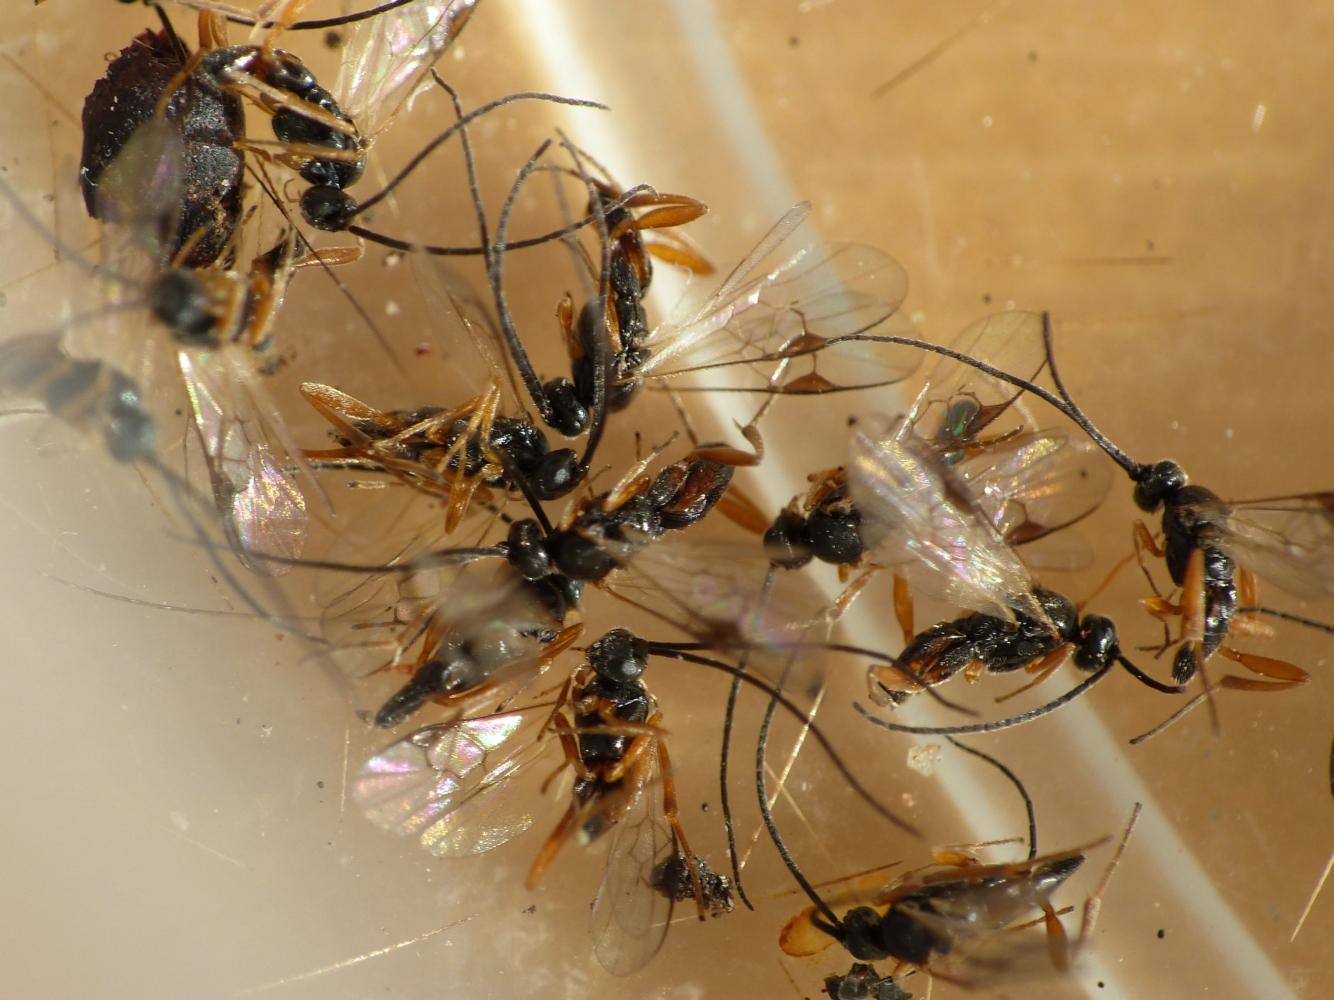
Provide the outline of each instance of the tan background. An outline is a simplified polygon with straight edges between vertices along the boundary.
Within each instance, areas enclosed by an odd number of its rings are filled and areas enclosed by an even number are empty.
[[[471,104],[513,89],[539,86],[610,102],[612,117],[561,119],[624,180],[693,193],[714,209],[693,233],[715,261],[735,260],[793,200],[813,198],[824,234],[881,245],[902,259],[914,282],[907,307],[934,338],[1007,304],[1054,311],[1069,387],[1104,429],[1141,461],[1171,455],[1226,497],[1328,486],[1331,169],[1330,15],[1322,4],[1113,4],[745,3],[638,5],[485,3],[445,71]],[[535,896],[516,887],[537,835],[477,862],[442,863],[369,827],[339,795],[345,765],[378,743],[353,712],[375,704],[374,691],[340,685],[269,627],[134,608],[70,590],[43,573],[157,601],[217,609],[227,602],[137,478],[56,430],[15,416],[4,433],[3,544],[10,561],[1,618],[10,650],[2,877],[7,899],[0,976],[8,996],[811,996],[842,959],[792,964],[778,955],[776,931],[799,903],[763,848],[748,871],[761,910],[704,927],[679,925],[655,964],[626,983],[605,978],[590,957],[584,921],[598,862],[571,852]],[[1118,829],[1136,796],[1150,809],[1106,900],[1094,964],[1041,988],[1050,996],[1328,996],[1334,984],[1326,950],[1334,903],[1322,898],[1295,944],[1287,938],[1331,847],[1327,640],[1286,628],[1271,650],[1312,670],[1314,683],[1298,694],[1223,697],[1223,735],[1214,737],[1202,712],[1137,751],[1123,744],[1173,707],[1117,676],[1089,699],[1107,734],[1079,710],[984,744],[1022,773],[1036,796],[1044,849],[1084,842]],[[142,10],[56,0],[11,12],[0,32],[4,178],[42,213],[78,151],[77,110],[102,61],[148,23]],[[906,743],[863,730],[845,710],[856,681],[845,677],[822,717],[886,795],[911,794],[932,843],[1013,835],[1021,824],[1011,792],[965,764],[924,780],[902,767]],[[808,753],[792,781],[811,830],[782,812],[794,845],[819,879],[896,858],[920,864],[923,849],[855,812]],[[294,371],[393,399],[391,375],[323,346],[366,335],[321,277],[294,289],[285,336],[302,340]],[[690,830],[719,857],[709,753],[722,685],[685,674],[656,683],[681,749]],[[1,207],[6,333],[42,324],[79,279]],[[777,456],[755,489],[772,509],[842,448],[832,407],[826,434],[768,432]],[[552,117],[539,108],[478,131],[495,197]],[[1078,597],[1128,548],[1132,507],[1122,482],[1088,528],[1100,571],[1059,585]],[[407,203],[438,238],[465,241],[455,183],[424,181]],[[1137,645],[1156,634],[1134,605],[1143,581],[1128,572],[1098,601]],[[445,119],[438,102],[404,118],[378,150],[384,167]],[[534,280],[515,310],[543,325],[567,274]],[[379,318],[391,279],[369,263],[346,279]],[[646,400],[638,426],[656,434],[670,417]],[[287,42],[319,65],[317,38]],[[405,338],[416,335],[403,314],[382,321]],[[1077,905],[1095,871],[1064,895]]]

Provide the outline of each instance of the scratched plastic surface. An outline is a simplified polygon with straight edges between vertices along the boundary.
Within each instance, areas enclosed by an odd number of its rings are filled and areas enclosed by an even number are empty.
[[[1330,224],[1331,16],[1317,4],[1177,5],[1170,14],[1140,1],[1077,11],[1064,4],[798,3],[633,4],[487,2],[442,68],[471,104],[515,88],[545,88],[611,103],[612,115],[558,117],[623,180],[691,193],[714,209],[692,232],[715,262],[734,260],[795,200],[812,198],[823,234],[880,245],[904,263],[913,282],[907,308],[935,338],[1006,305],[1054,311],[1065,377],[1088,413],[1140,461],[1171,456],[1224,496],[1271,495],[1330,485]],[[605,976],[593,960],[586,925],[598,860],[569,849],[538,893],[520,885],[545,823],[492,856],[446,863],[372,826],[343,797],[345,774],[382,741],[357,718],[375,695],[339,683],[292,638],[239,618],[188,616],[113,602],[60,585],[52,575],[148,600],[215,609],[229,606],[160,497],[83,445],[25,415],[5,418],[0,516],[8,704],[0,751],[10,762],[1,823],[5,994],[26,997],[436,997],[812,996],[845,959],[784,960],[776,933],[801,901],[762,841],[746,871],[757,908],[706,926],[681,921],[656,961],[626,981]],[[1167,714],[1161,697],[1113,677],[1083,705],[984,744],[1023,775],[1036,799],[1044,851],[1086,842],[1119,829],[1137,798],[1147,813],[1107,894],[1092,953],[1070,978],[1009,990],[1009,995],[1323,997],[1334,991],[1326,950],[1334,899],[1321,898],[1296,942],[1288,939],[1334,841],[1328,785],[1328,642],[1287,628],[1266,650],[1312,670],[1312,685],[1297,694],[1223,696],[1221,737],[1201,711],[1139,749],[1125,742]],[[42,200],[78,159],[78,106],[109,53],[151,22],[143,9],[54,2],[15,8],[0,29],[0,130],[6,180],[47,213],[70,203]],[[841,677],[820,716],[872,780],[940,844],[1018,834],[1022,820],[1010,789],[949,756],[931,779],[907,769],[908,742],[861,730],[846,706],[860,683]],[[803,754],[780,818],[815,879],[894,860],[922,863],[924,847],[850,809],[815,754]],[[724,685],[665,668],[653,685],[669,712],[688,828],[711,856],[722,857],[710,753]],[[76,281],[6,212],[0,280],[5,332],[29,329]],[[781,430],[804,409],[791,400],[767,431],[772,453],[753,490],[774,510],[830,459],[825,437]],[[1078,598],[1129,550],[1132,505],[1121,481],[1085,531],[1097,550],[1096,571],[1060,583]],[[512,170],[553,116],[543,110],[477,133],[484,168]],[[310,332],[349,320],[327,283],[294,290],[287,322]],[[1098,601],[1141,644],[1158,634],[1136,607],[1143,577],[1128,571]],[[440,103],[413,109],[376,151],[392,164],[448,117]],[[543,325],[561,289],[551,286],[515,305]],[[463,209],[456,185],[431,199],[444,231]],[[339,363],[311,345],[300,364],[332,381]],[[1063,897],[1077,907],[1107,855],[1104,849]],[[347,280],[382,315],[376,269]],[[857,638],[896,645],[872,630],[882,616],[860,608]],[[844,406],[813,403],[835,435]],[[728,413],[700,413],[705,428],[726,430]],[[347,375],[373,392],[374,367]],[[288,43],[308,55],[322,47],[313,37]]]

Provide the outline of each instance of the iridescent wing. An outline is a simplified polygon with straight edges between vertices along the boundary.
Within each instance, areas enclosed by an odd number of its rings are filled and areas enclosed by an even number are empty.
[[[343,50],[342,65],[333,91],[343,111],[356,122],[362,134],[369,138],[381,131],[405,104],[409,104],[435,64],[465,26],[479,0],[418,0],[358,23]]]
[[[662,809],[656,744],[652,744],[644,751],[651,757],[638,768],[644,777],[624,793],[632,798],[621,806],[621,817],[608,835],[609,842],[605,867],[593,905],[591,923],[595,954],[603,968],[614,975],[628,975],[643,966],[657,953],[665,939],[675,900],[652,887],[652,872],[676,852],[676,842]]]
[[[667,377],[713,369],[728,369],[731,386],[781,393],[808,394],[888,384],[900,380],[916,368],[918,354],[904,347],[854,339],[875,329],[895,315],[907,292],[907,274],[892,257],[873,247],[850,243],[806,245],[767,271],[761,266],[806,219],[811,209],[808,202],[789,210],[703,305],[683,317],[667,321],[654,330],[645,344],[652,354],[638,372],[647,377]]]
[[[622,571],[608,585],[612,592],[634,600],[679,628],[703,639],[731,640],[778,650],[802,637],[805,629],[825,614],[829,602],[805,574],[777,573],[758,543],[695,542],[667,536],[625,559]]]
[[[1091,444],[1060,431],[1020,432],[984,449],[977,450],[952,466],[952,470],[968,487],[994,529],[1011,546],[1031,544],[1081,520],[1099,507],[1111,486],[1110,467],[1102,452]]]
[[[862,420],[853,430],[848,468],[849,491],[862,518],[862,534],[873,562],[892,568],[920,589],[961,607],[1012,620],[1016,610],[1038,621],[1048,620],[1033,595],[1033,583],[1025,566],[993,526],[970,489],[929,446],[917,438],[907,420],[892,423],[878,416]]]
[[[954,460],[978,446],[1016,429],[1016,420],[996,422],[1007,413],[1016,418],[1018,427],[1032,431],[1035,425],[1022,402],[1023,390],[963,363],[942,356],[931,368],[910,417],[917,435]],[[965,328],[949,347],[995,368],[1031,381],[1039,375],[1046,363],[1043,335],[1043,316],[1038,313],[1014,311],[989,315]]]
[[[546,744],[538,737],[551,709],[546,707],[470,718],[424,727],[389,746],[366,763],[352,785],[353,797],[368,818],[379,827],[397,834],[416,837],[425,849],[437,856],[468,856],[495,849],[529,828],[533,822],[532,805],[540,800],[536,794],[528,795],[516,782],[542,754]]]
[[[190,401],[194,423],[208,469],[213,496],[228,539],[241,561],[255,572],[276,576],[289,572],[291,565],[262,558],[269,555],[290,561],[299,558],[304,548],[309,521],[305,498],[286,468],[287,463],[276,459],[261,418],[241,379],[215,365],[222,359],[216,354],[202,363],[198,351],[178,351],[178,362]]]
[[[1226,513],[1210,505],[1196,505],[1196,517],[1219,524],[1222,529],[1221,547],[1239,563],[1264,579],[1298,596],[1314,599],[1334,597],[1334,492],[1321,492],[1230,503]]]

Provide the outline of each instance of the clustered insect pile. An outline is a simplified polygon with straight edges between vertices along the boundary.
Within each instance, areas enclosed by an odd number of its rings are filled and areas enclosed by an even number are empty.
[[[434,68],[481,6],[479,0],[410,0],[323,22],[300,21],[301,0],[270,3],[249,19],[224,4],[190,0],[198,25],[193,45],[168,14],[124,46],[86,98],[79,184],[101,232],[101,262],[84,264],[103,299],[99,310],[38,333],[7,332],[0,344],[0,396],[37,404],[165,485],[217,576],[259,617],[290,626],[264,596],[284,574],[325,587],[323,645],[368,676],[397,678],[372,724],[403,732],[359,769],[352,796],[370,821],[448,858],[489,852],[531,826],[554,766],[568,788],[527,875],[534,890],[572,842],[605,845],[606,861],[592,904],[593,952],[610,974],[635,972],[660,950],[676,903],[691,903],[701,918],[733,913],[741,866],[691,849],[651,664],[674,659],[731,676],[734,698],[715,713],[727,762],[738,689],[767,705],[755,766],[762,824],[811,905],[782,928],[781,950],[800,958],[839,944],[857,964],[825,982],[831,998],[910,996],[932,977],[972,987],[1069,970],[1089,936],[1105,877],[1090,899],[1077,940],[1068,941],[1052,896],[1087,861],[1088,846],[1039,856],[1029,795],[1006,764],[967,746],[1020,790],[1030,818],[1027,858],[987,864],[967,850],[940,851],[905,875],[849,877],[825,889],[808,880],[770,810],[764,743],[779,710],[806,728],[855,796],[888,821],[903,852],[926,853],[921,829],[885,806],[815,723],[812,700],[791,677],[819,677],[835,652],[867,659],[867,704],[826,706],[819,722],[954,738],[1038,721],[1120,669],[1167,698],[1211,706],[1216,690],[1282,691],[1309,680],[1301,667],[1237,647],[1271,630],[1257,595],[1257,573],[1316,600],[1334,596],[1334,492],[1234,503],[1192,483],[1173,461],[1135,462],[1093,425],[1062,385],[1047,314],[1011,311],[985,317],[946,346],[919,339],[899,314],[908,277],[882,250],[801,236],[811,206],[794,206],[723,279],[681,230],[707,211],[692,197],[618,185],[591,153],[557,130],[515,173],[497,217],[483,198],[473,155],[480,125],[520,102],[607,110],[576,98],[526,91],[469,110]],[[274,372],[302,361],[282,306],[308,282],[370,266],[368,246],[410,267],[459,368],[476,371],[464,396],[364,400],[302,369],[299,393],[278,394]],[[1036,578],[1113,486],[1108,456],[1131,480],[1136,505],[1162,522],[1135,528],[1138,565],[1164,558],[1172,589],[1145,599],[1173,652],[1166,678],[1126,648],[1117,624]],[[369,228],[370,214],[441,146],[463,151],[474,217],[459,221],[452,245]],[[782,397],[843,456],[776,513],[741,489],[737,471],[763,465],[769,410]],[[1018,712],[926,728],[894,721],[910,698],[951,706],[952,677],[992,686],[992,674],[1025,674],[1027,692],[1071,662],[1080,678],[1067,692]],[[635,422],[642,395],[687,385],[758,401],[732,442],[697,440],[683,410],[681,431],[647,431]],[[335,524],[348,483],[424,512],[431,529],[371,555],[332,534],[316,559],[307,546],[322,524]],[[560,250],[574,259],[584,289],[555,303],[555,325],[514,316],[507,295],[524,254]],[[376,192],[364,175],[385,129],[418,129],[410,102],[427,91],[453,110],[405,170]],[[898,651],[857,649],[837,640],[841,617],[885,581],[905,640]],[[542,179],[561,192],[565,223],[537,236],[513,237],[515,207]],[[345,31],[342,74],[326,88],[296,55],[312,27]],[[647,295],[663,264],[694,274],[700,305],[656,316]],[[168,456],[159,402],[184,401],[204,476]],[[652,613],[663,634],[643,636],[589,612],[590,595]],[[803,606],[779,595],[819,563],[835,567],[841,590]],[[922,367],[927,373],[907,413],[889,414],[883,391]],[[612,440],[635,445],[638,459],[607,477],[600,458]],[[820,426],[825,396],[857,398],[857,417]],[[304,440],[290,419],[298,411],[326,422],[326,439]],[[953,612],[933,624],[917,620],[913,598],[943,601]],[[535,361],[555,340],[569,368],[544,378]],[[730,522],[731,543],[695,540],[704,519]],[[387,368],[405,361],[390,343],[361,348]],[[37,217],[1,179],[0,190],[31,225]],[[231,43],[229,19],[253,26],[247,43]],[[1059,415],[1040,427],[1034,397]],[[1218,674],[1219,656],[1245,672]],[[680,434],[691,447],[667,458]],[[270,135],[246,127],[267,116]]]

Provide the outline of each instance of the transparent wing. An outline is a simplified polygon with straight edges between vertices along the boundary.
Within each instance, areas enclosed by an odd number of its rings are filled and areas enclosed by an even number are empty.
[[[1264,579],[1298,596],[1316,599],[1334,597],[1334,491],[1314,493],[1231,504],[1231,513],[1223,515],[1216,508],[1196,507],[1197,517],[1219,522],[1223,528],[1222,547],[1239,563]]]
[[[625,793],[632,797],[610,834],[606,863],[592,909],[591,926],[595,953],[601,966],[613,975],[627,975],[642,967],[658,952],[666,935],[674,903],[670,896],[656,891],[652,885],[652,871],[676,852],[675,840],[662,809],[655,744],[646,751],[653,758],[641,767],[646,777]]]
[[[791,236],[810,213],[805,202],[788,212],[710,298],[692,313],[657,327],[645,344],[652,353],[640,370],[643,375],[664,377],[713,369],[726,369],[731,384],[795,394],[816,394],[840,389],[881,385],[899,380],[915,369],[919,359],[917,353],[902,347],[853,339],[875,329],[895,314],[907,293],[907,274],[894,258],[873,247],[849,243],[806,245],[769,270],[759,271],[763,261]]]
[[[1111,470],[1103,453],[1096,446],[1059,431],[1019,433],[954,464],[953,471],[967,485],[999,535],[1010,545],[1028,544],[1074,524],[1093,512],[1104,501],[1111,484]]]
[[[122,277],[145,279],[166,265],[167,249],[175,243],[183,194],[184,148],[182,137],[176,128],[165,120],[151,119],[135,129],[113,162],[106,167],[98,183],[97,210],[104,228],[103,245],[106,262]]]
[[[169,248],[175,245],[183,193],[183,144],[179,132],[165,121],[151,120],[138,127],[99,178],[97,194],[101,262],[97,283],[97,315],[69,325],[62,345],[72,357],[104,360],[145,386],[150,383],[157,323],[145,307],[148,288],[168,263]]]
[[[465,26],[478,0],[417,0],[404,6],[358,23],[344,48],[342,61],[334,92],[340,106],[357,124],[363,135],[371,137],[383,129],[405,104],[410,102],[434,65]]]
[[[470,284],[438,258],[425,254],[410,254],[418,286],[435,319],[431,335],[440,348],[439,356],[447,371],[448,385],[458,385],[466,396],[479,395],[490,385],[510,384],[512,401],[522,398],[508,360],[509,355],[487,305],[474,292]],[[450,400],[451,406],[460,400]]]
[[[291,566],[257,557],[274,556],[287,560],[299,558],[304,548],[309,521],[304,495],[269,444],[261,418],[241,381],[211,364],[202,364],[194,351],[178,351],[178,361],[207,467],[214,499],[228,538],[244,565],[257,572],[275,576],[288,572]]]
[[[416,837],[435,856],[468,856],[495,849],[529,828],[534,818],[530,807],[539,800],[514,783],[542,754],[546,744],[537,737],[551,709],[541,708],[478,717],[423,727],[368,760],[352,785],[353,798],[375,825],[397,834]]]
[[[970,982],[1010,981],[1054,969],[1042,929],[1034,928],[1032,933],[1011,931],[1013,924],[1035,916],[1056,890],[1084,860],[1080,853],[1047,857],[1017,866],[988,866],[952,882],[942,881],[921,889],[895,904],[896,911],[922,925],[936,940],[949,943],[942,957],[932,962],[931,969]]]
[[[715,542],[699,543],[666,536],[624,561],[623,570],[611,583],[612,591],[635,599],[683,630],[702,638],[733,639],[777,649],[801,637],[802,629],[826,612],[828,601],[804,574],[772,572],[772,566],[759,543],[745,544]]]
[[[956,447],[965,451],[980,440],[992,439],[1018,425],[1032,431],[1034,424],[1022,402],[1023,390],[949,358],[941,357],[928,372],[925,385],[910,417],[917,434],[949,455]],[[1045,366],[1046,358],[1043,342],[1043,317],[1040,313],[1013,311],[990,315],[966,327],[949,347],[1008,373],[1030,380],[1035,379]],[[1013,407],[1014,421],[1007,421],[1005,427],[995,423]]]
[[[849,491],[862,517],[862,532],[873,562],[892,567],[919,588],[957,606],[1009,619],[1018,611],[1038,621],[1048,620],[1032,594],[1033,584],[1026,568],[992,525],[967,486],[914,434],[906,420],[893,423],[877,416],[862,420],[853,432],[848,470]]]

